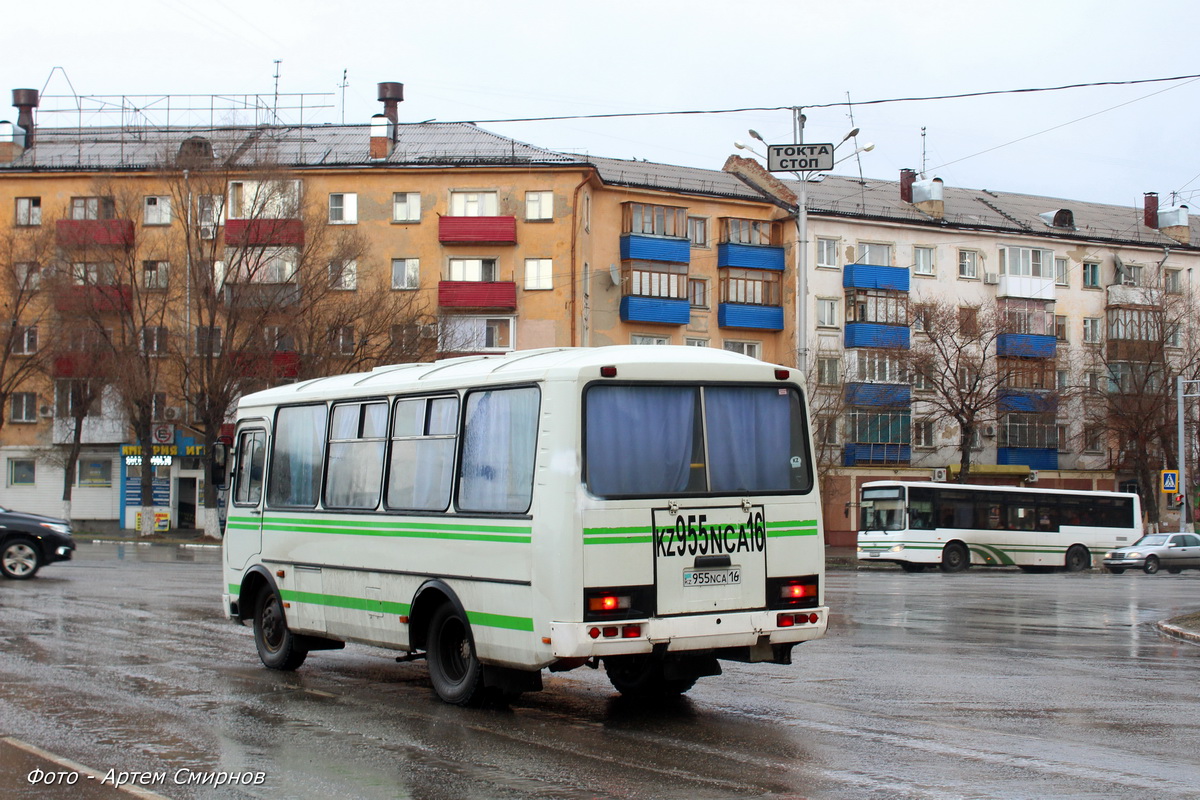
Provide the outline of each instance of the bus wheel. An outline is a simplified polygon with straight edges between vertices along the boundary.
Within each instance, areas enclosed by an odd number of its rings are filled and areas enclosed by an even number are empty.
[[[951,542],[944,547],[940,567],[941,571],[949,573],[964,571],[970,566],[970,555],[968,549],[960,542]]]
[[[1159,570],[1159,559],[1155,556],[1151,555],[1146,558],[1143,568],[1143,571],[1147,574],[1156,574]]]
[[[1078,572],[1089,568],[1091,564],[1091,556],[1087,548],[1080,545],[1074,545],[1068,549],[1065,559],[1065,569],[1069,572]]]
[[[1108,571],[1113,574],[1122,574],[1125,572],[1125,568],[1121,567],[1108,567]]]
[[[664,665],[662,659],[652,654],[643,654],[606,658],[604,662],[605,670],[612,685],[623,696],[642,699],[651,699],[677,696],[685,693],[693,687],[698,676],[675,678],[667,678],[664,672]]]
[[[1182,568],[1178,567],[1169,567],[1167,570],[1169,574],[1175,575],[1182,573]]]
[[[907,573],[919,573],[924,571],[926,566],[925,564],[920,564],[908,562],[899,562],[900,567]]]
[[[430,622],[427,639],[428,643],[427,657],[431,681],[438,696],[447,703],[465,706],[481,705],[486,698],[483,677],[483,668],[476,656],[467,622],[451,603],[443,603],[435,612]]]
[[[286,620],[278,593],[269,587],[264,587],[257,600],[253,620],[254,638],[260,659],[265,666],[271,669],[286,671],[292,671],[301,666],[307,657],[308,651],[301,645],[297,636],[287,627]]]

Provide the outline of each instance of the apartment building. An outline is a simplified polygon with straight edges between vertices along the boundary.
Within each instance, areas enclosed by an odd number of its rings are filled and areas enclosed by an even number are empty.
[[[1108,386],[1113,366],[1090,355],[1128,337],[1145,339],[1142,312],[1169,297],[1189,298],[1195,248],[1185,207],[1159,208],[1153,194],[1140,209],[943,186],[907,171],[894,181],[822,177],[808,182],[807,290],[798,307],[796,185],[734,160],[712,170],[560,153],[508,139],[467,124],[405,123],[399,119],[400,84],[379,84],[383,112],[364,125],[294,125],[65,128],[38,125],[36,91],[16,90],[17,123],[0,123],[0,204],[9,291],[21,296],[0,391],[7,394],[0,447],[6,473],[0,504],[56,513],[63,482],[62,452],[75,436],[79,378],[97,372],[97,397],[85,403],[78,463],[72,469],[74,519],[134,527],[144,438],[151,440],[156,505],[164,525],[194,526],[205,500],[202,461],[230,402],[209,403],[208,395],[403,359],[550,347],[643,343],[720,347],[793,367],[802,354],[809,373],[831,541],[846,543],[853,533],[849,506],[861,481],[886,476],[953,478],[961,427],[938,409],[929,381],[909,355],[932,337],[924,310],[936,301],[1005,320],[988,356],[1014,366],[972,433],[971,473],[979,480],[1105,489],[1147,479],[1122,472],[1121,444],[1089,421],[1078,385]],[[17,370],[83,318],[106,334],[137,307],[143,314],[128,334],[149,370],[148,424],[137,423],[77,334],[26,374]],[[1181,327],[1169,334],[1180,356],[1191,333]],[[232,371],[220,381],[210,377],[215,364]],[[387,307],[391,320],[368,319]]]

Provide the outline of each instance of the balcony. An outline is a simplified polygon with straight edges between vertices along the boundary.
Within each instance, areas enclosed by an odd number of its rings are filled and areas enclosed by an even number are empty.
[[[783,307],[734,303],[719,303],[718,308],[718,323],[721,328],[728,328],[777,331],[784,329]]]
[[[862,264],[848,264],[843,271],[843,288],[874,289],[908,292],[910,288],[910,275],[908,270],[903,268]]]
[[[863,347],[889,349],[910,349],[910,329],[906,326],[865,323],[846,323],[844,334],[844,346],[848,348],[855,347]]]
[[[59,246],[65,248],[84,248],[92,246],[131,246],[134,240],[134,224],[132,220],[105,219],[101,220],[60,220],[56,222],[56,239]]]
[[[303,246],[305,239],[304,221],[293,218],[280,218],[278,219],[228,219],[225,224],[225,243],[232,246],[245,247],[289,246]]]
[[[783,271],[785,267],[784,247],[780,246],[754,245],[731,243],[723,243],[718,245],[718,267],[737,267]]]
[[[1056,414],[1058,405],[1056,395],[1044,392],[1007,389],[1000,389],[997,394],[998,410],[1001,414],[1016,413]]]
[[[633,234],[625,234],[620,239],[620,256],[622,261],[636,260],[668,262],[686,264],[690,262],[691,242],[685,237],[654,236]]]
[[[516,219],[512,216],[440,216],[439,221],[438,235],[440,244],[482,244],[501,245],[516,244]]]
[[[515,282],[497,281],[493,282],[481,281],[440,281],[438,285],[438,302],[440,307],[448,308],[495,309],[515,310],[517,304]]]
[[[67,286],[64,291],[55,294],[53,303],[57,312],[72,315],[80,315],[113,313],[129,311],[132,306],[132,291],[128,285],[105,285],[93,286]]]
[[[638,322],[674,325],[686,325],[690,320],[690,302],[686,299],[676,299],[664,297],[653,297],[633,295],[627,295],[621,298],[619,311],[621,320],[627,322]]]
[[[1056,354],[1056,338],[1052,335],[1026,334],[1002,334],[997,337],[996,354],[999,357],[1036,358],[1054,358]]]
[[[908,409],[911,403],[911,387],[906,384],[862,383],[846,383],[844,387],[844,396],[846,405],[888,408],[899,408]]]
[[[1011,275],[1000,275],[997,290],[997,297],[1010,297],[1053,301],[1055,297],[1055,283],[1053,277],[1042,277]]]
[[[897,465],[906,464],[911,461],[911,446],[906,444],[858,443],[848,443],[843,446],[843,466],[849,467],[871,465]]]
[[[301,291],[299,285],[292,283],[242,283],[238,284],[226,284],[224,288],[224,302],[232,309],[250,309],[283,308],[298,305],[301,299]]]
[[[997,450],[997,465],[1017,465],[1026,466],[1032,470],[1058,470],[1058,453],[1056,448],[1034,448],[1000,447]]]

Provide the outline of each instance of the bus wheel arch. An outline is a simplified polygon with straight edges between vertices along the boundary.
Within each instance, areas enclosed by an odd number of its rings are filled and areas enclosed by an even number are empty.
[[[254,567],[246,573],[240,584],[237,599],[237,608],[232,610],[237,621],[243,623],[253,620],[257,601],[265,587],[274,592],[276,588],[274,581],[264,567],[259,565]]]
[[[1069,572],[1079,572],[1090,568],[1092,563],[1092,556],[1088,548],[1081,544],[1077,543],[1070,546],[1066,552],[1064,562],[1064,569]]]
[[[970,551],[966,544],[960,540],[952,540],[943,547],[940,566],[941,571],[949,573],[963,571],[969,568],[971,561]]]

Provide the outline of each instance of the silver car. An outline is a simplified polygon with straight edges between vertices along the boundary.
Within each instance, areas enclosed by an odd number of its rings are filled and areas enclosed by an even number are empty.
[[[1187,568],[1200,569],[1200,536],[1187,533],[1160,533],[1145,535],[1131,545],[1107,552],[1103,560],[1104,566],[1112,573],[1121,574],[1128,568],[1139,568],[1148,574],[1157,573],[1161,567],[1174,575]]]

